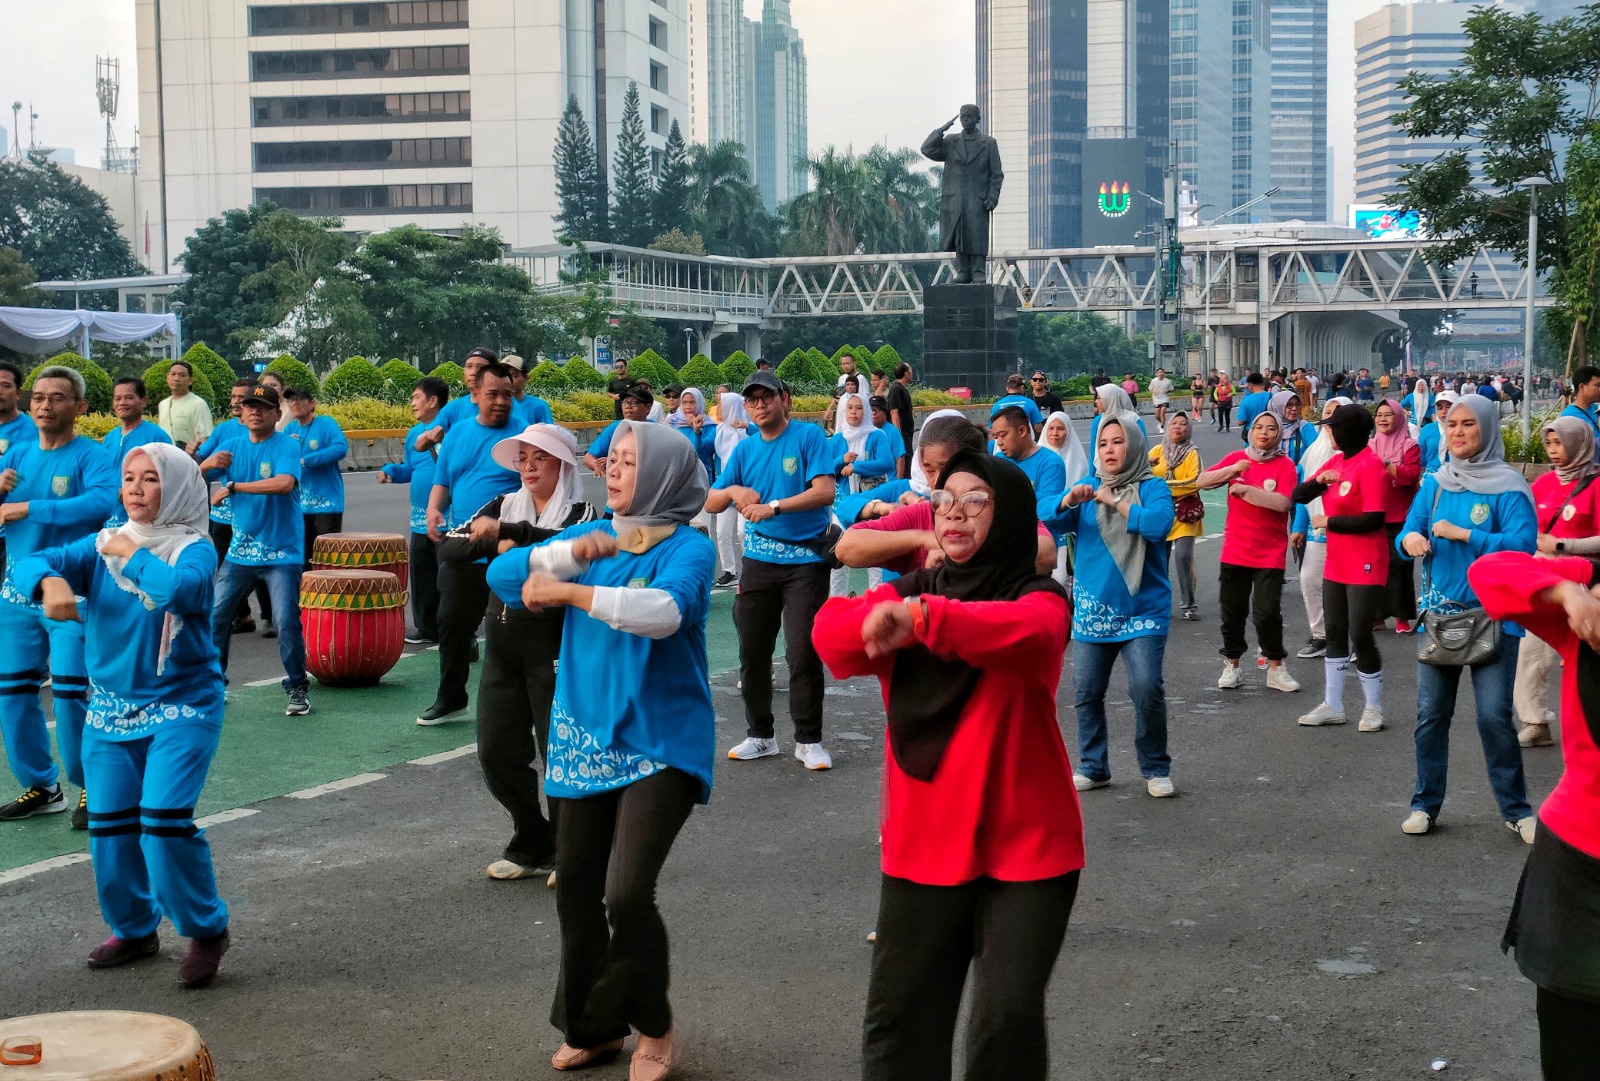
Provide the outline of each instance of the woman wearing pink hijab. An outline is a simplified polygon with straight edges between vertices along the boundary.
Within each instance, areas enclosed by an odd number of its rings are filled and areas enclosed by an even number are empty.
[[[1396,619],[1395,631],[1401,634],[1410,633],[1417,614],[1412,562],[1400,556],[1395,544],[1419,487],[1422,473],[1421,451],[1417,440],[1411,435],[1406,411],[1399,402],[1386,398],[1379,402],[1374,418],[1376,429],[1370,445],[1373,451],[1383,463],[1388,477],[1388,487],[1385,494],[1385,527],[1389,537],[1389,561],[1383,615]]]

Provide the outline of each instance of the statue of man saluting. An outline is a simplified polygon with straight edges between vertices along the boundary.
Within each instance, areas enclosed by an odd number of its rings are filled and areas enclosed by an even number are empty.
[[[956,282],[985,281],[989,239],[989,214],[996,208],[1004,178],[996,139],[977,131],[981,113],[976,105],[963,105],[957,116],[928,136],[920,151],[929,160],[944,163],[941,205],[941,249],[955,253]],[[946,134],[959,120],[961,131],[953,135]]]

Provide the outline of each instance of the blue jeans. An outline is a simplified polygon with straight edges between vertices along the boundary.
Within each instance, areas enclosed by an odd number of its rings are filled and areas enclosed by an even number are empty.
[[[227,670],[233,618],[240,602],[260,581],[266,584],[271,601],[281,658],[286,677],[282,682],[286,691],[308,688],[308,679],[305,668],[305,650],[298,598],[302,567],[298,564],[247,566],[225,559],[219,571],[212,617],[212,633],[218,649],[223,670]]]
[[[1499,656],[1493,661],[1470,670],[1476,706],[1476,720],[1492,787],[1504,819],[1510,823],[1534,814],[1526,798],[1524,771],[1513,708],[1513,691],[1521,638],[1502,635]],[[1462,669],[1418,664],[1418,723],[1415,734],[1417,786],[1410,806],[1436,819],[1445,800],[1450,730]]]
[[[1163,666],[1166,635],[1141,637],[1119,642],[1093,642],[1074,639],[1072,644],[1076,717],[1079,731],[1080,773],[1094,780],[1108,780],[1111,774],[1107,754],[1107,724],[1104,701],[1114,663],[1119,654],[1123,657],[1136,719],[1135,746],[1140,772],[1146,779],[1169,776],[1171,763],[1167,750],[1167,715],[1163,678]]]

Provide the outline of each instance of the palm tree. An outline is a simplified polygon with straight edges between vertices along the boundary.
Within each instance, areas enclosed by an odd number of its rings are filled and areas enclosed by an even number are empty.
[[[909,149],[890,151],[881,145],[858,157],[848,150],[841,152],[830,146],[804,163],[811,177],[811,190],[793,199],[785,209],[789,234],[784,247],[790,254],[839,255],[862,253],[920,252],[930,249],[939,196],[928,174],[916,168],[917,155]]]
[[[886,253],[919,252],[930,249],[939,213],[939,192],[928,172],[914,167],[920,160],[919,155],[907,147],[893,152],[880,145],[872,148],[865,157],[864,163],[873,176],[872,182],[880,197],[871,236],[867,241],[866,250]]]
[[[744,146],[734,141],[723,141],[711,147],[697,143],[689,148],[690,188],[694,221],[709,253],[749,257],[772,255],[774,224],[752,179]]]

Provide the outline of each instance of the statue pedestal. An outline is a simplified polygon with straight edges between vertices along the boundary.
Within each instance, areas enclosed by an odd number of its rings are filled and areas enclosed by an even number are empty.
[[[918,381],[942,388],[966,386],[976,395],[1002,394],[1006,376],[1018,372],[1018,295],[1014,288],[980,283],[930,285],[924,289],[924,355]]]

